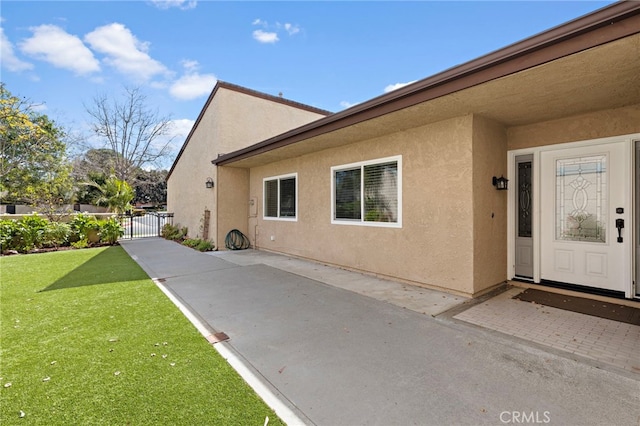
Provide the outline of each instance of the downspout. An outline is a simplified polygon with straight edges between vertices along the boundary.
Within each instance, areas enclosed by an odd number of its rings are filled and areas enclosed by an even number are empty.
[[[218,167],[220,166],[214,165],[214,174],[215,178],[214,193],[215,217],[215,242],[216,250],[219,250],[220,245],[219,244],[219,226],[218,228],[219,220],[219,210],[218,199],[219,201],[218,193],[220,186]]]

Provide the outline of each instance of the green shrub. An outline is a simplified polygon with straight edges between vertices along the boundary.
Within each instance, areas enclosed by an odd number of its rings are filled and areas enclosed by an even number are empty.
[[[187,239],[182,242],[182,245],[184,245],[191,248],[195,248],[198,242],[196,239]]]
[[[209,241],[197,238],[193,239],[187,239],[182,242],[182,244],[189,247],[197,250],[203,252],[210,251],[214,249],[214,245]]]
[[[188,228],[177,225],[165,224],[162,229],[161,234],[162,237],[169,240],[181,242],[185,240],[188,232]]]
[[[42,247],[45,235],[45,230],[48,224],[47,220],[35,214],[24,217],[17,222],[17,231],[16,235],[18,240],[18,245],[17,250],[23,252],[28,252],[34,249]]]
[[[101,242],[113,245],[124,234],[124,230],[115,216],[102,222],[87,214],[80,213],[74,216],[69,223],[49,221],[35,214],[31,216],[26,216],[19,220],[0,220],[0,253],[10,250],[14,250],[25,253],[44,247],[57,248],[70,245],[76,248],[84,248],[89,246],[97,234]]]
[[[87,248],[89,245],[88,239],[86,238],[84,238],[77,241],[71,243],[71,246],[74,248],[78,249]]]
[[[7,250],[14,250],[25,253],[37,248],[48,247],[58,247],[68,245],[71,232],[71,228],[68,224],[60,222],[51,222],[43,218],[36,215],[23,217],[21,220],[6,220],[0,221],[0,244],[3,252]]]
[[[89,240],[89,234],[93,231],[99,231],[100,225],[95,217],[85,213],[79,213],[74,215],[70,222],[71,229],[73,234],[71,239],[75,241],[84,239]]]
[[[13,220],[0,220],[0,252],[3,252],[7,250],[17,250],[17,221]]]
[[[112,245],[116,243],[118,239],[124,235],[124,229],[116,217],[112,217],[107,220],[100,222],[99,234],[101,242],[104,242]]]
[[[202,252],[211,251],[215,248],[213,244],[209,241],[205,240],[201,240],[196,247],[196,249]]]
[[[44,232],[44,245],[57,248],[61,246],[66,246],[69,242],[69,238],[72,232],[69,224],[61,222],[48,222]]]

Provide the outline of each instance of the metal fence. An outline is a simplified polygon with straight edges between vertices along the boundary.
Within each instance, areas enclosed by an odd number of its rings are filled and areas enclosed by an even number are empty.
[[[162,229],[165,224],[169,224],[173,225],[173,213],[163,212],[147,212],[142,215],[130,214],[120,215],[119,218],[121,224],[124,228],[125,232],[122,238],[127,239],[150,237],[156,237],[161,236]]]

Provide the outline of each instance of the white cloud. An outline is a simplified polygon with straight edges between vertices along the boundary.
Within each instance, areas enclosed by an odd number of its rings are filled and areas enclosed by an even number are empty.
[[[54,25],[42,25],[30,28],[34,35],[18,44],[22,52],[37,59],[45,61],[59,68],[71,70],[77,74],[82,75],[100,71],[100,66],[98,60],[94,57],[92,52],[87,48],[79,38],[66,32],[61,28]]]
[[[289,35],[293,35],[299,32],[300,32],[300,30],[299,26],[288,23],[283,24],[283,28],[287,31]]]
[[[3,31],[3,28],[0,27],[0,57],[2,58],[1,65],[5,68],[10,71],[17,72],[28,70],[30,70],[34,68],[33,64],[23,61],[16,57],[13,49],[13,45],[6,36]]]
[[[120,72],[131,77],[136,80],[147,81],[159,74],[168,74],[167,68],[160,62],[150,57],[148,53],[149,43],[139,41],[131,32],[128,28],[117,22],[97,28],[85,36],[85,41],[89,44],[91,48],[106,55],[105,62]]]
[[[151,0],[151,3],[155,5],[157,8],[165,10],[174,7],[179,8],[183,10],[187,10],[195,8],[197,5],[197,0]]]
[[[279,39],[277,33],[273,32],[266,32],[262,30],[255,30],[253,33],[253,38],[259,42],[262,43],[275,43],[280,40]]]
[[[187,119],[177,119],[171,121],[171,129],[170,133],[173,138],[184,140],[188,135],[192,128],[195,123],[195,120]]]
[[[199,64],[198,61],[192,60],[183,60],[182,63],[183,67],[188,71],[195,71],[199,68]]]
[[[351,103],[347,101],[341,101],[340,104],[340,106],[346,109],[351,107],[355,105],[357,105],[357,103]]]
[[[174,120],[169,120],[166,133],[158,137],[152,142],[152,146],[156,149],[162,149],[166,146],[169,151],[174,151],[177,147],[181,146],[191,130],[196,120],[184,119],[176,119]]]
[[[191,100],[209,94],[217,82],[217,78],[212,74],[202,74],[194,73],[182,76],[181,78],[174,82],[170,89],[170,94],[175,98],[182,100]]]
[[[412,81],[404,83],[397,83],[389,85],[387,85],[384,89],[384,93],[388,93],[390,92],[398,89],[411,84],[418,80],[413,80],[415,81]]]
[[[167,134],[157,138],[154,142],[154,148],[161,149],[166,146],[167,156],[161,159],[155,164],[148,167],[151,169],[155,168],[162,169],[169,169],[171,166],[180,148],[183,144],[195,123],[195,120],[185,119],[170,120]]]
[[[216,76],[212,74],[201,74],[197,72],[199,65],[197,61],[189,60],[184,60],[182,63],[186,73],[172,84],[169,90],[170,93],[174,98],[182,100],[191,100],[203,96],[208,95],[216,84],[217,80]]]
[[[282,24],[278,22],[274,25],[270,25],[267,21],[257,18],[251,24],[255,26],[260,26],[264,28],[264,30],[257,30],[253,31],[253,38],[261,43],[275,43],[279,41],[278,33],[285,31],[289,36],[293,36],[301,31],[300,26],[289,23]]]

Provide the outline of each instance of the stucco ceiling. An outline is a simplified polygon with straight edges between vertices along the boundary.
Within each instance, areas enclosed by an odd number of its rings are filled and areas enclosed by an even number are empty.
[[[507,128],[640,103],[640,33],[632,36],[568,56],[551,62],[459,91],[388,114],[281,148],[235,162],[232,167],[251,167],[379,136],[467,114],[478,114],[502,123]]]

